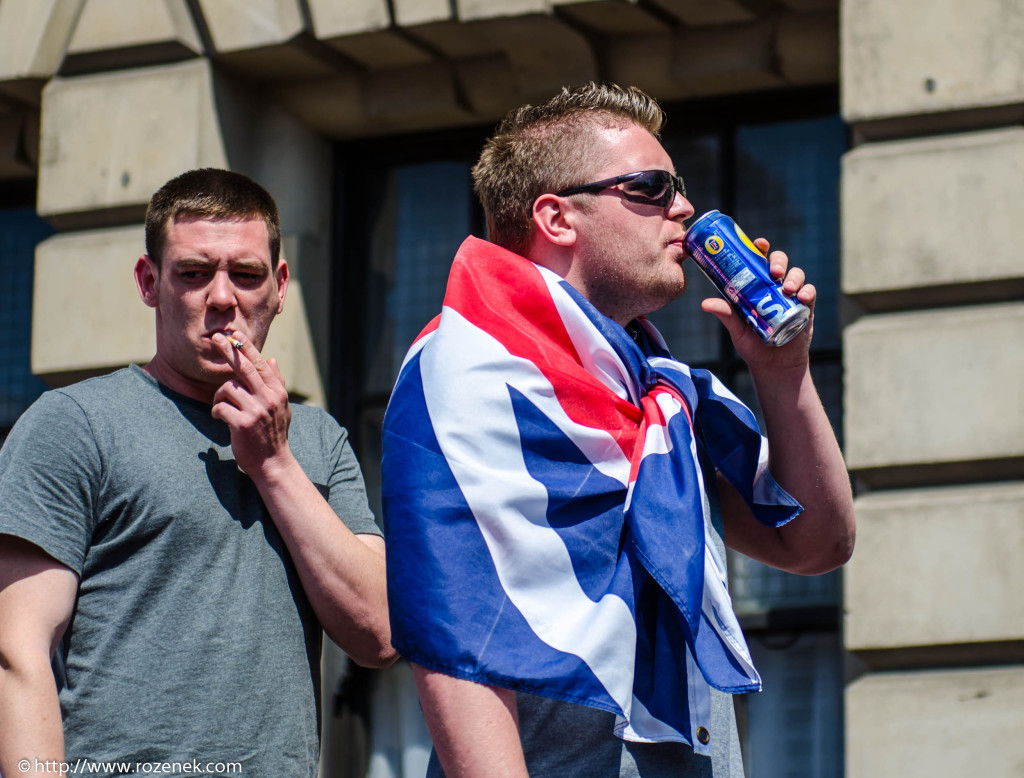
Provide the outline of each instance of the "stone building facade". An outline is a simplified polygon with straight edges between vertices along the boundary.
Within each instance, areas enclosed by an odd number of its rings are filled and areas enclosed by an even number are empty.
[[[842,294],[835,356],[842,394],[836,416],[857,495],[858,547],[842,578],[842,603],[834,602],[833,629],[843,649],[838,773],[853,778],[1019,774],[1024,757],[1024,609],[1024,564],[1024,262],[1017,253],[1024,237],[1024,32],[1024,3],[1011,0],[443,0],[0,0],[0,208],[28,205],[49,226],[35,250],[30,338],[31,372],[51,387],[149,358],[154,348],[151,312],[136,301],[131,268],[143,249],[142,217],[151,193],[177,172],[201,166],[228,167],[254,176],[278,198],[295,290],[268,343],[297,398],[329,406],[348,425],[370,430],[349,360],[371,369],[361,331],[367,316],[338,308],[361,297],[375,272],[376,231],[387,230],[387,212],[360,223],[360,180],[372,190],[375,154],[399,161],[409,150],[477,141],[510,107],[546,98],[563,85],[602,79],[640,86],[669,107],[670,118],[727,105],[833,104],[846,134],[839,176],[837,289]],[[407,681],[399,670],[369,683],[377,709],[351,718],[326,709],[324,775],[402,775],[400,752],[421,732]],[[344,658],[328,653],[324,669],[328,689],[343,689]],[[747,620],[753,631],[773,624],[768,611]],[[782,775],[752,761],[751,775]]]

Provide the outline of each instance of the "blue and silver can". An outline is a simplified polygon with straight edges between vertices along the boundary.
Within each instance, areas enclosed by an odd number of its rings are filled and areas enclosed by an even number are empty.
[[[697,218],[687,231],[684,242],[686,252],[722,294],[726,297],[767,344],[780,347],[798,334],[808,322],[810,313],[807,307],[782,292],[781,286],[771,276],[766,258],[729,215],[712,210]]]

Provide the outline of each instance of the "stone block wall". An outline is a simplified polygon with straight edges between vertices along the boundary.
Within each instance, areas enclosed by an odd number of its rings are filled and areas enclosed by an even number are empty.
[[[848,464],[857,482],[858,546],[845,578],[845,642],[869,671],[849,685],[846,699],[847,777],[1013,775],[1023,762],[1015,734],[1024,728],[1024,708],[1018,699],[1024,672],[1024,619],[1014,578],[1024,547],[1024,352],[1018,339],[1024,334],[1024,264],[1019,257],[1024,225],[1017,212],[1022,193],[1024,82],[1021,66],[1024,5],[996,0],[892,3],[885,0],[846,0],[841,7],[842,106],[858,144],[844,159],[842,187],[842,285],[863,314],[845,330],[845,435]]]
[[[293,285],[265,349],[277,359],[291,391],[308,402],[323,403],[330,339],[335,142],[493,123],[512,107],[547,97],[562,86],[594,79],[636,84],[665,102],[712,95],[838,83],[838,0],[715,0],[283,0],[0,0],[0,185],[37,186],[37,210],[60,231],[36,251],[32,369],[53,387],[149,358],[154,350],[152,313],[138,298],[130,271],[143,249],[142,223],[147,200],[162,183],[188,168],[222,166],[252,175],[272,192],[281,208],[285,255],[292,270]],[[325,774],[345,774],[332,732],[339,722],[326,716]],[[323,664],[325,705],[330,706],[344,662],[331,652]]]
[[[149,357],[153,315],[135,296],[129,271],[142,248],[141,223],[148,196],[170,176],[197,165],[229,166],[260,179],[281,203],[286,253],[297,283],[268,343],[296,394],[321,403],[330,337],[333,142],[490,123],[514,106],[545,97],[564,84],[596,79],[636,84],[664,101],[837,83],[856,144],[844,161],[842,181],[842,286],[858,315],[845,330],[846,454],[858,487],[859,544],[846,581],[846,645],[869,671],[851,684],[847,697],[847,774],[851,776],[1009,774],[1022,759],[1010,743],[1024,726],[1019,697],[1024,626],[1012,567],[1022,547],[1023,418],[1021,401],[1024,267],[1018,256],[1024,222],[1016,214],[1024,185],[1024,5],[1000,0],[715,0],[251,0],[0,0],[0,182],[38,179],[38,211],[62,231],[38,248],[32,351],[35,372],[54,385]],[[987,762],[968,762],[963,739],[974,737]]]

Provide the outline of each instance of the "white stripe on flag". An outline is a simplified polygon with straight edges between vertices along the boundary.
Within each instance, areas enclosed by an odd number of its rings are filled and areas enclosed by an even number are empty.
[[[635,624],[629,606],[619,597],[607,594],[595,603],[580,587],[565,543],[546,521],[547,491],[526,469],[508,385],[542,404],[542,410],[605,473],[613,474],[625,485],[630,465],[608,432],[579,426],[565,415],[546,379],[532,363],[511,356],[500,343],[471,324],[453,310],[446,309],[447,325],[433,336],[431,347],[422,352],[420,364],[427,408],[440,446],[483,535],[503,589],[541,640],[557,650],[581,657],[623,711],[630,714],[636,641]],[[489,418],[489,426],[504,428],[505,434],[486,437],[464,432],[478,418]],[[463,371],[466,360],[457,357],[467,352],[475,354],[473,376]],[[479,375],[490,364],[498,366],[493,377]]]
[[[626,371],[622,362],[592,321],[563,287],[561,277],[548,269],[538,266],[539,270],[569,336],[585,370],[618,396],[640,406],[640,399],[634,391],[634,383]]]

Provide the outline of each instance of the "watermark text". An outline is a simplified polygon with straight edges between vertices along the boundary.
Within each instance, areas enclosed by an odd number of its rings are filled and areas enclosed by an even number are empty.
[[[148,762],[115,761],[101,762],[80,758],[73,762],[67,762],[56,760],[23,759],[18,762],[18,769],[23,774],[31,772],[46,775],[102,775],[106,774],[121,775],[135,774],[150,775],[186,775],[241,776],[243,765],[239,762],[202,762],[196,758],[188,761]]]

